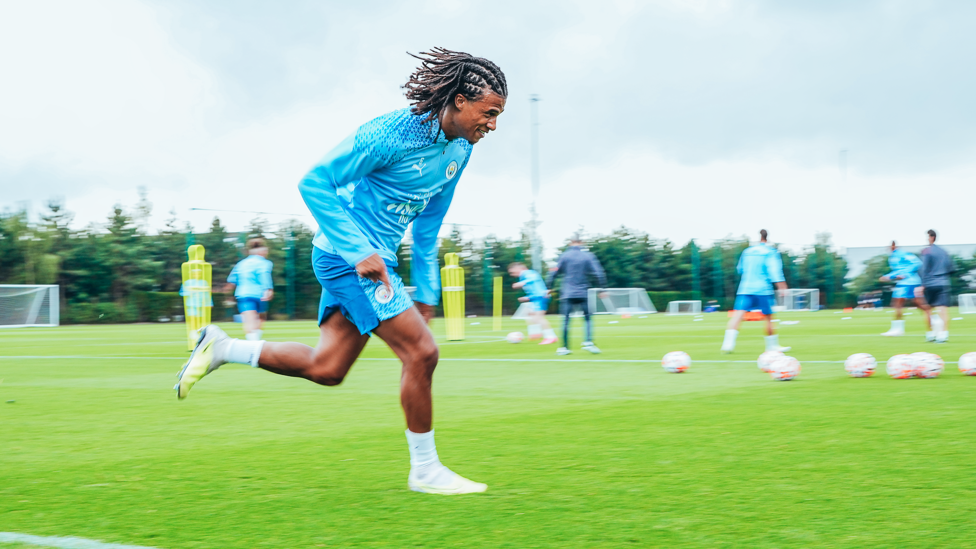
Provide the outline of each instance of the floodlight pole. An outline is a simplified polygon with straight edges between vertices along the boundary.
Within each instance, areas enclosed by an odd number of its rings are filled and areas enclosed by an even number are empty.
[[[535,271],[541,273],[542,268],[541,245],[538,234],[538,228],[539,224],[536,205],[540,187],[538,134],[538,103],[541,99],[537,94],[533,94],[529,98],[530,102],[531,130],[531,168],[532,202],[530,208],[531,219],[530,224],[531,230],[532,266]]]

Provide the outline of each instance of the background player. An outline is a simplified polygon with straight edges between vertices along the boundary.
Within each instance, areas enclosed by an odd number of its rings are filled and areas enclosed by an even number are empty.
[[[922,251],[922,265],[920,269],[921,286],[915,289],[916,296],[922,298],[918,300],[918,305],[923,311],[927,327],[926,341],[942,343],[947,342],[949,335],[949,325],[948,306],[950,305],[951,287],[950,275],[954,270],[954,265],[952,259],[947,252],[935,243],[937,236],[935,230],[928,230],[928,236],[929,246]],[[939,318],[933,318],[930,312],[934,309],[937,313]]]
[[[274,293],[272,278],[273,262],[267,259],[268,249],[264,240],[260,238],[251,238],[246,245],[249,256],[236,264],[228,277],[225,292],[233,292],[242,321],[246,340],[260,341],[269,305]]]
[[[180,375],[177,392],[182,399],[197,381],[226,362],[249,364],[278,374],[299,377],[327,386],[340,384],[374,332],[386,342],[402,362],[400,396],[408,428],[406,432],[411,466],[407,486],[416,491],[441,494],[483,492],[487,486],[461,477],[440,463],[434,441],[431,392],[432,376],[438,361],[438,348],[427,325],[439,296],[437,235],[474,145],[496,128],[497,117],[503,112],[508,91],[504,74],[493,62],[464,53],[438,48],[416,57],[422,62],[404,87],[413,107],[389,113],[364,124],[325,156],[300,182],[299,191],[320,227],[313,241],[312,266],[323,288],[319,310],[320,340],[315,349],[304,344],[229,339],[217,326],[208,326]],[[392,267],[396,266],[396,251],[410,222],[413,236],[411,278],[416,287],[416,307]],[[325,423],[339,418],[322,418]]]
[[[766,331],[765,344],[767,351],[789,351],[791,347],[780,347],[772,323],[772,311],[774,292],[774,287],[782,293],[786,288],[781,257],[778,251],[767,244],[768,232],[764,229],[760,231],[760,243],[743,251],[738,261],[737,270],[741,277],[735,301],[733,314],[728,323],[721,351],[728,353],[734,350],[739,327],[743,316],[747,311],[759,309],[764,316]]]
[[[543,338],[539,345],[547,345],[557,342],[555,333],[545,316],[549,303],[549,292],[541,276],[536,271],[529,269],[521,262],[516,262],[509,265],[508,271],[511,276],[520,280],[511,286],[515,289],[522,289],[526,292],[526,296],[520,297],[518,301],[530,303],[531,308],[528,313],[527,323],[529,340]]]
[[[895,310],[895,316],[892,321],[890,330],[880,335],[887,336],[901,336],[905,334],[903,315],[903,307],[906,301],[915,299],[915,289],[922,282],[917,272],[921,265],[921,261],[913,254],[898,248],[896,242],[891,241],[891,252],[888,260],[891,272],[881,277],[880,282],[896,282],[895,288],[891,297],[891,303]]]
[[[558,259],[557,268],[550,272],[547,282],[549,287],[553,287],[555,279],[562,274],[563,278],[559,293],[560,301],[560,313],[563,317],[563,346],[556,351],[557,355],[567,355],[571,353],[569,341],[570,314],[577,309],[581,309],[584,315],[585,329],[585,339],[582,344],[582,348],[594,354],[600,354],[600,350],[593,342],[593,328],[588,303],[589,280],[596,277],[601,288],[607,285],[604,270],[595,255],[582,249],[582,238],[578,234],[573,236],[569,246]],[[599,297],[607,297],[604,292]]]

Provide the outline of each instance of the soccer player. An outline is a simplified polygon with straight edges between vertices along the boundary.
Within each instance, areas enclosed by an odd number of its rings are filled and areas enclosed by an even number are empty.
[[[246,245],[249,256],[235,265],[228,277],[225,292],[233,292],[243,324],[245,339],[254,341],[261,340],[264,322],[270,302],[274,295],[272,277],[273,263],[267,259],[268,249],[263,238],[251,238]]]
[[[917,273],[922,263],[915,255],[898,248],[896,242],[891,241],[891,253],[888,260],[891,272],[881,277],[880,282],[895,282],[896,286],[892,294],[891,304],[895,309],[895,317],[892,321],[890,330],[880,335],[887,336],[901,336],[905,334],[905,323],[902,310],[905,302],[915,298],[915,289],[922,281]]]
[[[520,279],[511,286],[515,289],[522,289],[526,292],[526,296],[520,297],[518,301],[531,303],[527,321],[529,339],[536,339],[543,338],[539,345],[548,345],[558,341],[554,331],[545,316],[549,303],[549,292],[541,276],[536,271],[529,269],[522,262],[514,262],[507,268],[511,277]]]
[[[941,343],[947,342],[949,335],[949,324],[948,307],[950,303],[951,289],[950,275],[954,270],[954,266],[951,256],[943,249],[935,243],[938,234],[933,230],[928,230],[928,236],[929,246],[922,251],[922,265],[920,271],[921,285],[915,289],[915,295],[920,298],[917,303],[923,312],[927,327],[926,340]],[[939,319],[932,318],[931,311],[934,309],[938,315]],[[941,325],[937,322],[941,318]]]
[[[571,353],[569,346],[569,338],[570,314],[577,309],[581,309],[584,315],[585,329],[585,339],[582,344],[582,349],[597,355],[602,351],[593,343],[593,328],[587,300],[590,277],[596,277],[601,288],[606,286],[606,277],[602,266],[596,257],[590,252],[582,249],[582,239],[578,234],[573,236],[569,246],[558,259],[557,268],[549,273],[547,283],[551,288],[557,276],[563,275],[563,282],[559,293],[560,301],[560,312],[563,316],[563,346],[556,351],[556,355],[567,355]],[[605,297],[604,293],[599,297]]]
[[[760,231],[760,243],[743,251],[739,259],[737,270],[741,277],[734,305],[734,312],[728,323],[723,344],[721,350],[726,353],[730,353],[734,350],[739,327],[743,316],[747,311],[759,309],[764,316],[766,331],[765,343],[766,351],[788,352],[791,347],[780,347],[772,323],[772,311],[774,286],[779,293],[785,291],[786,287],[781,257],[778,251],[767,244],[768,232],[764,229]]]
[[[177,392],[182,399],[196,382],[226,362],[243,363],[282,375],[300,377],[329,387],[341,383],[373,333],[385,341],[402,362],[401,403],[405,414],[411,467],[407,484],[412,490],[437,494],[459,494],[485,491],[487,486],[459,476],[440,463],[434,442],[431,389],[433,372],[438,362],[438,348],[427,325],[439,296],[437,235],[474,145],[497,127],[497,119],[506,106],[507,89],[506,77],[494,62],[464,53],[438,48],[415,57],[422,62],[403,87],[413,107],[392,112],[365,123],[333,149],[300,181],[299,192],[319,225],[312,252],[313,269],[323,288],[319,311],[320,340],[314,349],[302,343],[230,340],[217,326],[208,326],[180,375]],[[411,278],[416,288],[416,306],[392,268],[397,265],[396,252],[406,229],[411,222],[413,238]]]

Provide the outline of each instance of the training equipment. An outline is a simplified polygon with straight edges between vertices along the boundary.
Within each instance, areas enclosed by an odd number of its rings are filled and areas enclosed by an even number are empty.
[[[465,298],[464,271],[459,265],[459,259],[457,253],[446,253],[444,259],[445,265],[441,270],[442,298],[447,336],[447,341],[456,341],[464,339]]]
[[[691,360],[689,355],[682,351],[674,351],[666,354],[662,360],[662,367],[667,371],[671,373],[681,373],[686,371],[691,365]]]
[[[814,311],[819,310],[820,298],[820,293],[819,289],[792,289],[792,288],[776,294],[777,305],[773,308],[778,312],[783,311]]]
[[[969,352],[961,356],[958,362],[958,368],[964,375],[971,376],[976,375],[976,352]]]
[[[679,301],[672,301],[668,303],[668,315],[683,314],[701,314],[701,300],[681,300]]]
[[[976,314],[976,294],[960,294],[958,298],[959,313],[963,314]]]
[[[520,332],[510,332],[506,337],[506,340],[510,343],[519,343],[523,341],[524,335]]]
[[[782,356],[774,361],[770,367],[769,374],[774,380],[785,381],[791,380],[798,376],[801,370],[801,364],[796,358],[789,356]]]
[[[875,372],[876,366],[876,360],[871,354],[865,353],[856,353],[847,358],[844,364],[845,369],[851,377],[860,378],[870,377]]]
[[[502,328],[502,307],[503,285],[503,278],[499,276],[493,278],[493,331],[500,331]]]
[[[887,374],[894,379],[907,379],[914,376],[914,371],[913,360],[911,356],[907,354],[899,354],[893,356],[887,361],[886,368]]]
[[[922,352],[910,354],[914,370],[914,375],[919,378],[928,379],[936,378],[944,369],[944,361],[939,355],[932,353]]]
[[[0,285],[0,328],[17,327],[54,327],[59,325],[59,285],[7,285]]]
[[[207,325],[200,332],[198,341],[188,360],[177,375],[178,383],[174,386],[179,400],[185,399],[188,393],[195,383],[221,366],[222,362],[214,361],[214,345],[222,340],[229,339],[225,332],[215,325]]]
[[[607,289],[589,288],[588,293],[588,303],[591,314],[649,314],[657,312],[645,289],[641,288],[611,288]],[[605,293],[605,297],[598,297]]]
[[[760,370],[769,374],[772,364],[777,360],[785,356],[781,351],[766,351],[760,355],[757,361],[757,365]]]
[[[210,324],[212,305],[212,266],[205,261],[205,248],[201,245],[192,245],[187,248],[188,261],[182,264],[182,281],[181,294],[183,298],[188,350],[193,351],[199,339],[200,331],[206,326]]]

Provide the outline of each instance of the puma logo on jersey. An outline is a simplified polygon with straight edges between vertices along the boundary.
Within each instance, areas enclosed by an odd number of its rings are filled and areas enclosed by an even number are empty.
[[[421,158],[420,161],[412,166],[413,168],[418,170],[420,176],[422,177],[422,169],[426,167],[425,163],[424,158]]]

